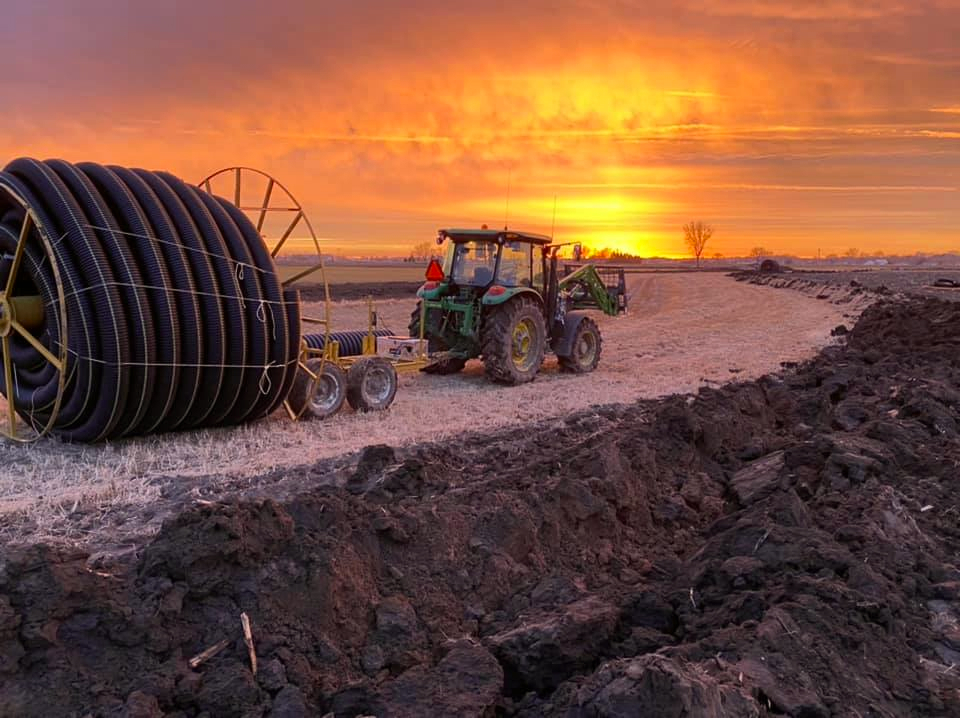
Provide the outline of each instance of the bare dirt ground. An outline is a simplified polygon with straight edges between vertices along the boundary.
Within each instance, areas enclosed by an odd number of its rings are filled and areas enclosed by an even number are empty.
[[[368,447],[359,461],[317,487],[308,468],[286,470],[302,484],[292,498],[191,503],[125,556],[106,557],[63,546],[7,546],[0,556],[0,716],[331,718],[454,716],[465,718],[709,718],[954,717],[960,715],[960,486],[955,478],[960,459],[960,304],[929,300],[881,301],[868,308],[844,340],[791,370],[698,393],[581,411],[554,422],[410,448]],[[253,638],[245,643],[240,618],[247,615]],[[787,290],[764,289],[769,302]]]
[[[161,508],[165,499],[177,503],[195,498],[211,498],[249,488],[249,479],[357,451],[374,441],[400,447],[423,441],[443,441],[473,430],[485,431],[558,417],[587,407],[696,391],[699,387],[755,377],[811,356],[831,340],[831,329],[857,315],[870,300],[839,294],[821,302],[798,292],[780,292],[736,282],[718,274],[653,274],[630,277],[630,314],[618,318],[599,316],[604,342],[600,368],[587,377],[561,374],[551,356],[537,381],[521,387],[501,387],[485,380],[480,362],[471,362],[460,376],[440,377],[415,373],[402,376],[396,402],[387,413],[360,415],[347,411],[328,422],[290,423],[282,413],[248,426],[135,439],[105,446],[71,446],[49,441],[25,447],[2,445],[4,461],[0,471],[0,536],[8,539],[53,537],[85,542],[104,532],[116,537],[126,531],[155,531],[166,511]],[[394,299],[377,303],[382,325],[404,334],[413,302]],[[358,301],[336,304],[333,316],[337,328],[354,329],[366,327],[367,303]],[[320,307],[307,304],[304,312],[317,314]],[[131,520],[128,507],[139,509]]]

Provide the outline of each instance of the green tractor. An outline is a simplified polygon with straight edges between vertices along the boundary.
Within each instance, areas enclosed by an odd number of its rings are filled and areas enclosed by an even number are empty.
[[[603,345],[598,325],[586,313],[574,310],[597,309],[613,317],[627,308],[623,269],[601,270],[586,264],[560,278],[556,257],[563,244],[554,244],[549,236],[510,231],[451,229],[438,232],[438,245],[449,241],[443,263],[433,259],[427,271],[427,281],[418,291],[419,302],[411,317],[410,336],[424,338],[433,361],[423,371],[447,375],[461,370],[469,359],[481,357],[487,377],[497,383],[516,385],[534,380],[547,350],[555,353],[563,370],[582,374],[596,369]],[[579,258],[579,245],[574,245],[575,258]]]

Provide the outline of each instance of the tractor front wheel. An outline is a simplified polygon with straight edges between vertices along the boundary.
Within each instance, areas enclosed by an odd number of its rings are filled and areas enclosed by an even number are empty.
[[[579,374],[591,372],[596,369],[599,362],[602,345],[602,340],[598,326],[592,319],[585,317],[577,325],[570,346],[570,354],[566,356],[558,356],[558,360],[561,370]]]
[[[519,297],[491,309],[483,324],[482,337],[482,358],[487,377],[494,382],[511,385],[522,384],[533,380],[537,374],[543,361],[546,345],[546,327],[542,311],[539,305],[531,299]]]

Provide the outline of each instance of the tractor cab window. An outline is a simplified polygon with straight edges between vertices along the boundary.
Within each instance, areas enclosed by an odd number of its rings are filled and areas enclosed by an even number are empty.
[[[533,255],[533,282],[532,286],[540,291],[545,291],[546,263],[546,258],[542,251],[538,248],[532,249]]]
[[[475,286],[485,286],[493,281],[496,265],[497,245],[490,242],[469,241],[456,243],[452,260],[452,278],[454,283]]]
[[[502,251],[499,273],[497,279],[498,283],[508,287],[531,286],[531,256],[532,244],[520,242],[505,242]]]

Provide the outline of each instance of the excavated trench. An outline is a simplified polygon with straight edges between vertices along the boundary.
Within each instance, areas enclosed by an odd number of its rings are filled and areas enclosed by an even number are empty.
[[[927,300],[871,306],[840,345],[779,376],[631,406],[602,407],[569,417],[561,428],[542,427],[419,447],[399,455],[387,446],[371,447],[339,485],[309,489],[292,500],[197,505],[175,517],[127,563],[93,562],[87,553],[49,546],[9,547],[0,560],[0,716],[431,716],[960,716],[960,487],[956,478],[960,459],[960,305]],[[258,669],[254,676],[239,620],[243,611],[251,618]],[[193,668],[188,659],[225,640],[223,650]]]

